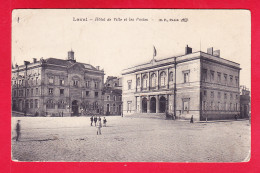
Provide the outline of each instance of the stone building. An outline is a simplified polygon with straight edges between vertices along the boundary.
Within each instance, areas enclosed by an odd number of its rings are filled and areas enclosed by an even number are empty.
[[[123,84],[122,93],[124,111],[123,111],[124,115],[129,114],[151,114],[151,116],[158,116],[162,113],[168,112],[172,114],[177,118],[188,119],[193,115],[194,120],[217,119],[234,118],[234,115],[239,113],[239,107],[240,103],[239,94],[239,84],[240,64],[221,58],[219,50],[213,51],[213,48],[208,48],[207,53],[200,51],[192,53],[192,48],[186,46],[184,55],[171,57],[157,60],[153,58],[149,63],[142,64],[123,70]]]
[[[247,118],[249,117],[249,113],[251,110],[251,100],[250,93],[249,89],[244,86],[240,86],[240,118]]]
[[[82,113],[95,113],[99,114],[102,110],[102,105],[103,105],[101,97],[104,80],[104,71],[99,69],[99,67],[96,68],[89,64],[76,62],[73,51],[68,51],[68,58],[65,60],[53,58],[43,59],[43,58],[38,61],[34,58],[32,62],[24,61],[24,65],[18,66],[17,64],[12,70],[12,110],[29,114],[45,116],[47,115],[58,116],[68,116],[79,115]]]
[[[104,111],[105,115],[121,115],[122,111],[122,82],[121,78],[110,76],[108,76],[106,81],[104,85],[103,93],[104,105]]]

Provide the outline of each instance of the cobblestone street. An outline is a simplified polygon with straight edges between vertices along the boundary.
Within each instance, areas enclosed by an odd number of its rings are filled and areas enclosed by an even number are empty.
[[[107,126],[102,128],[102,135],[96,135],[97,128],[90,126],[90,121],[89,117],[12,117],[12,159],[22,161],[80,161],[129,162],[227,162],[233,162],[248,161],[250,157],[250,125],[248,120],[228,121],[219,121],[204,123],[198,122],[191,124],[187,121],[176,120],[178,121],[169,120],[140,118],[110,117],[106,117],[108,121]],[[18,143],[14,139],[15,135],[15,123],[19,118],[21,121],[21,139]]]

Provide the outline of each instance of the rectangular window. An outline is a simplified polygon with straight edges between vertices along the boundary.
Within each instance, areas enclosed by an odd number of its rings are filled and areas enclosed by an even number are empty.
[[[35,108],[38,108],[38,101],[39,100],[35,99]]]
[[[227,74],[224,74],[224,84],[227,85]]]
[[[224,93],[224,99],[227,99],[227,93]]]
[[[89,91],[86,91],[86,96],[89,96]]]
[[[110,96],[107,96],[107,100],[109,101],[110,100]]]
[[[206,110],[206,101],[203,101],[203,110]]]
[[[221,96],[221,92],[218,92],[218,97],[220,100]]]
[[[89,88],[90,86],[90,81],[86,81],[86,88]]]
[[[236,86],[239,86],[238,81],[238,77],[235,77],[235,82]]]
[[[64,84],[64,79],[60,79],[60,85],[63,86]]]
[[[14,92],[14,97],[16,97],[16,93],[17,94],[15,89]]]
[[[64,89],[60,89],[60,95],[64,95]]]
[[[203,69],[202,81],[205,82],[207,81],[207,69]]]
[[[214,98],[214,91],[211,91],[211,98]]]
[[[53,84],[54,82],[54,77],[49,77],[49,84]]]
[[[40,94],[37,92],[39,92],[37,87],[36,90],[36,95]]]
[[[233,83],[233,77],[234,76],[230,75],[230,85],[234,84]]]
[[[114,101],[116,101],[116,96],[114,96]]]
[[[188,83],[189,81],[189,71],[185,71],[183,72],[184,78],[184,83]]]
[[[33,89],[31,89],[31,96],[33,96]]]
[[[78,81],[76,80],[74,80],[73,83],[74,86],[78,86]]]
[[[30,100],[30,108],[33,108],[33,100]]]
[[[187,114],[189,112],[190,100],[189,98],[184,98],[183,100],[182,98],[183,104],[183,109],[182,107],[184,113],[186,110]]]
[[[210,79],[212,83],[214,80],[214,71],[210,71]]]
[[[99,88],[98,87],[98,82],[95,82],[95,89]]]
[[[120,97],[119,95],[119,101],[123,100],[122,99],[121,95]]]
[[[218,105],[217,110],[220,110],[220,102],[218,102]]]
[[[231,92],[230,96],[230,100],[234,99],[233,98],[233,94]]]
[[[221,74],[222,73],[218,72],[218,83],[221,83]]]
[[[95,92],[95,97],[98,97],[98,92]]]
[[[213,103],[213,101],[211,101],[210,106],[211,110],[214,110]]]
[[[53,88],[49,88],[49,95],[53,95]]]
[[[130,111],[131,113],[131,103],[133,102],[130,101],[128,102],[127,103],[127,111]]]
[[[204,90],[204,97],[207,97],[207,92],[208,91]]]
[[[128,85],[128,90],[130,90],[132,85],[132,81],[127,81]]]
[[[26,92],[26,96],[29,96],[29,89],[27,89]]]
[[[35,82],[37,86],[38,84],[38,77],[36,77]]]

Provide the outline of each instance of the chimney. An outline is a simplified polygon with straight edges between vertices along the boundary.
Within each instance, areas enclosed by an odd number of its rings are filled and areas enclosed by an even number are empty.
[[[208,54],[213,55],[213,47],[209,48],[208,47],[207,52]]]
[[[185,48],[185,53],[186,55],[192,53],[192,48],[187,45]]]
[[[24,65],[26,66],[31,63],[28,61],[24,61]]]
[[[96,69],[99,70],[100,68],[100,66],[96,66]]]
[[[68,60],[74,60],[74,52],[72,50],[68,52]]]
[[[33,63],[36,63],[37,61],[37,59],[35,58],[33,58]]]
[[[216,50],[214,51],[213,52],[213,56],[220,57],[220,50]]]

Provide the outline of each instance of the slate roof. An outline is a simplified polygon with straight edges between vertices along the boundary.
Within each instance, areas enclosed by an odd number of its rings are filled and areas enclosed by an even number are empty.
[[[45,60],[46,64],[60,65],[69,67],[76,63],[83,65],[86,69],[97,70],[95,67],[89,64],[82,63],[76,62],[75,63],[67,60],[65,60],[54,58],[49,58]]]

